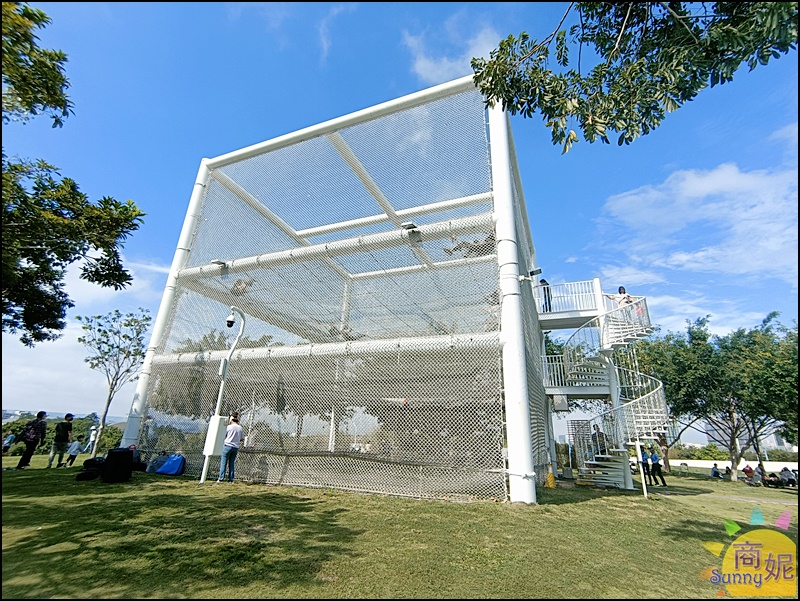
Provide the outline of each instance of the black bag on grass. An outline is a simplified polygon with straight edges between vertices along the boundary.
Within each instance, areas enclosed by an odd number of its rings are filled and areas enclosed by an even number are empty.
[[[76,477],[76,481],[85,481],[92,480],[96,479],[100,477],[101,473],[100,469],[96,468],[83,468],[77,472]]]
[[[117,483],[130,481],[132,475],[133,451],[129,448],[115,448],[108,451],[106,458],[103,464],[101,476],[102,480],[107,483]]]
[[[155,473],[167,460],[169,456],[166,451],[161,451],[161,453],[152,458],[148,463],[145,469],[146,473]]]
[[[83,467],[85,469],[94,469],[98,470],[98,473],[102,471],[102,468],[105,461],[105,456],[95,457],[84,460]]]

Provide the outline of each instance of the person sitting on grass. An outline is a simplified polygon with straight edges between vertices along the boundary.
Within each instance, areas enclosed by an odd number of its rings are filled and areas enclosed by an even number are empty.
[[[722,479],[723,475],[722,474],[718,468],[717,463],[714,463],[712,468],[711,470],[710,477],[714,478],[718,478]]]
[[[789,467],[784,466],[781,471],[779,475],[781,482],[784,486],[797,487],[797,482],[796,477],[794,472],[788,468]]]

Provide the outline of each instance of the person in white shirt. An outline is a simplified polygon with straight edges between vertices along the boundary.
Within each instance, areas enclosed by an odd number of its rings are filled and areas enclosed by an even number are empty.
[[[226,435],[222,452],[219,476],[217,482],[221,482],[225,479],[226,471],[228,475],[228,483],[233,481],[235,472],[234,468],[240,445],[244,437],[243,429],[239,424],[238,413],[230,418],[230,422],[226,429]]]
[[[91,426],[90,431],[89,439],[87,444],[83,451],[83,452],[90,453],[93,451],[94,446],[97,436],[97,426]]]
[[[618,307],[622,307],[626,305],[632,304],[634,300],[626,291],[625,286],[620,286],[618,289],[618,294],[613,294],[603,293],[603,295],[616,302]]]
[[[76,440],[71,443],[67,451],[68,456],[64,464],[60,464],[64,467],[71,467],[74,463],[77,457],[81,451],[82,444],[85,437],[83,435],[79,435]]]

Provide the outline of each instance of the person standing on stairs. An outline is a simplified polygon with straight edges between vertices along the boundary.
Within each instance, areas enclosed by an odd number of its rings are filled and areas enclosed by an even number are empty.
[[[654,486],[658,486],[658,480],[660,479],[663,487],[667,487],[662,471],[662,467],[660,461],[660,457],[658,453],[654,448],[650,447],[650,458],[652,466],[651,469],[652,477],[655,482]]]
[[[613,294],[603,293],[603,295],[616,302],[618,307],[622,307],[626,305],[632,304],[634,301],[632,297],[627,293],[624,286],[619,286],[618,290],[618,294]]]
[[[610,447],[608,437],[605,433],[601,431],[598,425],[594,423],[594,432],[592,435],[593,450],[600,455],[607,455]]]
[[[552,292],[549,284],[546,279],[539,279],[539,284],[542,290],[543,302],[543,306],[542,308],[543,312],[552,312]]]
[[[650,466],[650,455],[646,448],[643,447],[641,452],[642,458],[642,469],[643,473],[648,485],[653,486],[653,481]]]

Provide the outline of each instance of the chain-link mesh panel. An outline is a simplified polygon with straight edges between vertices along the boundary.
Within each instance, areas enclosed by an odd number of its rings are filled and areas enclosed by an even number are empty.
[[[171,300],[149,369],[146,416],[139,439],[144,453],[178,449],[188,457],[189,475],[200,475],[208,420],[219,400],[223,416],[237,410],[247,438],[236,464],[236,478],[259,482],[325,487],[444,499],[506,498],[499,286],[485,107],[479,91],[469,90],[259,152],[253,151],[210,170],[197,207],[186,260],[177,273]],[[546,407],[539,363],[539,330],[530,287],[523,287],[531,416],[536,472],[544,476]],[[222,326],[233,305],[247,317],[224,380],[219,371],[239,330]],[[518,225],[518,236],[525,248],[519,264],[529,265],[530,234]],[[209,473],[217,473],[219,457],[211,457]]]
[[[417,344],[411,349],[354,349],[347,355],[281,355],[281,349],[242,351],[229,367],[221,413],[238,412],[248,440],[237,462],[237,474],[240,479],[273,483],[333,487],[437,498],[457,496],[477,498],[506,498],[502,473],[502,422],[499,389],[500,345],[496,336],[490,336],[477,345],[453,340],[447,347],[439,341]],[[163,448],[180,450],[189,458],[189,474],[200,474],[206,421],[195,418],[213,413],[221,378],[214,353],[183,354],[183,363],[170,356],[155,364],[150,412],[152,420],[140,448],[149,455]],[[220,460],[213,458],[210,468],[214,472]]]

